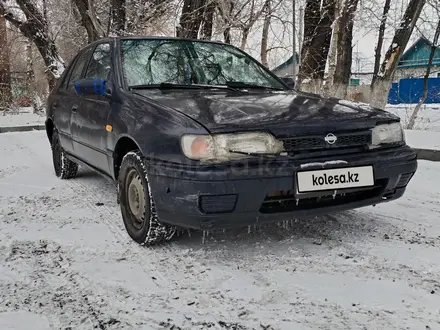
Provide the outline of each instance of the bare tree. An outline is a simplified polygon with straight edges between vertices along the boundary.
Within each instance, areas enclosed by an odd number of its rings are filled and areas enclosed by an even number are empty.
[[[205,40],[211,40],[213,32],[213,28],[214,16],[216,8],[216,5],[214,1],[208,0],[208,3],[206,4],[204,13],[203,18],[201,32],[201,38]]]
[[[205,10],[206,0],[184,0],[181,17],[180,18],[180,23],[177,29],[177,36],[185,38],[197,39],[199,34],[200,28],[202,24]]]
[[[111,33],[118,36],[120,35],[124,35],[126,30],[126,1],[124,0],[111,0],[111,14],[110,25],[109,23]]]
[[[267,67],[268,65],[268,51],[267,53],[268,47],[268,36],[271,20],[272,11],[271,8],[272,7],[271,0],[265,0],[264,15],[264,22],[263,24],[262,35],[260,53],[261,63]]]
[[[307,0],[304,15],[304,36],[301,54],[301,62],[298,75],[298,86],[306,79],[317,82],[319,86],[323,80],[328,56],[332,33],[332,24],[335,18],[335,0],[322,0]]]
[[[10,103],[12,97],[11,90],[11,85],[10,62],[9,51],[7,35],[6,22],[4,16],[0,14],[0,109],[2,109],[5,105]]]
[[[352,45],[353,35],[354,17],[358,6],[359,0],[344,0],[341,4],[338,16],[334,25],[331,49],[333,58],[331,61],[334,65],[329,72],[329,76],[325,86],[326,94],[332,96],[339,98],[346,98],[348,86],[350,80],[352,61]]]
[[[399,60],[405,49],[418,19],[427,0],[410,0],[406,8],[406,10],[399,27],[396,31],[391,44],[386,54],[374,85],[372,86],[371,101],[371,105],[380,108],[384,108],[386,105],[389,91]]]
[[[255,10],[257,5],[254,0],[250,0],[250,5],[248,15],[245,16],[245,19],[238,23],[239,29],[240,27],[242,34],[240,47],[243,51],[246,47],[250,32],[254,25],[261,16],[265,7],[264,4],[259,10]]]
[[[88,42],[90,43],[101,38],[105,35],[104,29],[95,12],[94,5],[94,0],[72,0],[76,7],[80,15],[81,19],[81,25],[86,29],[88,38]]]
[[[224,42],[230,44],[231,42],[231,37],[232,17],[233,15],[235,2],[232,0],[219,0],[218,3],[217,8],[221,17],[223,21],[223,32]]]
[[[378,41],[375,50],[375,62],[374,66],[373,77],[371,85],[371,89],[374,86],[380,67],[381,56],[383,45],[387,19],[390,8],[391,0],[385,0],[384,9],[383,7],[383,12],[379,29]]]
[[[13,25],[20,30],[25,37],[33,41],[41,55],[47,69],[47,78],[50,90],[54,87],[56,81],[61,75],[64,70],[65,66],[54,41],[50,37],[49,26],[47,21],[44,17],[42,12],[38,8],[32,0],[15,0],[20,10],[18,13],[11,8],[6,2],[6,0],[0,0],[0,15],[2,15]],[[20,17],[24,16],[24,20]]]
[[[127,19],[127,25],[126,29],[127,33],[140,33],[146,25],[154,24],[158,19],[164,16],[167,12],[171,12],[174,4],[173,0],[132,0],[130,4],[127,3],[127,9],[126,13]]]

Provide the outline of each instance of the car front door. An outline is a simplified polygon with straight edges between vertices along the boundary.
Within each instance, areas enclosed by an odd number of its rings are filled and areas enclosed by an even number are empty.
[[[52,103],[54,124],[59,134],[61,144],[65,151],[71,154],[74,154],[72,139],[72,132],[71,128],[72,112],[79,108],[81,101],[81,97],[77,95],[74,86],[74,81],[80,79],[85,69],[89,52],[86,50],[76,56],[68,70],[56,94]]]
[[[75,116],[72,122],[72,132],[74,143],[74,149],[77,156],[91,166],[100,171],[105,173],[110,174],[110,162],[112,155],[107,149],[108,121],[111,109],[109,97],[101,95],[91,95],[89,96],[84,96]],[[86,70],[84,78],[99,78],[103,80],[108,80],[111,72],[111,47],[110,43],[106,42],[97,45],[94,49]]]

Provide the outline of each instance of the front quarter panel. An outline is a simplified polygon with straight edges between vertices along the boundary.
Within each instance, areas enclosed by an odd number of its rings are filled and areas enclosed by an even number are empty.
[[[177,163],[187,163],[191,161],[183,155],[180,145],[180,139],[183,134],[208,134],[207,130],[201,125],[194,120],[179,112],[156,103],[152,100],[149,100],[134,93],[126,92],[121,92],[121,104],[115,109],[118,114],[114,119],[116,124],[114,133],[117,140],[124,136],[129,137],[134,140],[141,150],[144,156],[152,160]]]

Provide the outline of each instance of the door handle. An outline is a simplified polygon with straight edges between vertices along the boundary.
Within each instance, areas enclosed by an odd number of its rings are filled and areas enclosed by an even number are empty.
[[[75,106],[72,106],[71,110],[73,114],[76,114],[78,109],[78,106],[74,105]]]

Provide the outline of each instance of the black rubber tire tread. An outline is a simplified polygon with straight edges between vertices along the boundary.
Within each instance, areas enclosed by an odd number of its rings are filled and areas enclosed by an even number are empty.
[[[60,143],[58,132],[55,129],[52,136],[52,143],[51,143],[53,162],[55,175],[61,179],[65,180],[75,178],[77,175],[79,166],[74,162],[70,160],[66,157],[65,153]]]
[[[149,183],[147,172],[147,162],[140,151],[131,151],[124,156],[121,165],[118,178],[118,198],[125,227],[130,237],[139,244],[149,246],[156,245],[171,240],[176,233],[176,227],[170,225],[164,224],[159,221]],[[127,199],[126,184],[127,175],[133,167],[137,171],[141,179],[144,190],[145,199],[144,221],[140,229],[135,228],[132,222]]]

